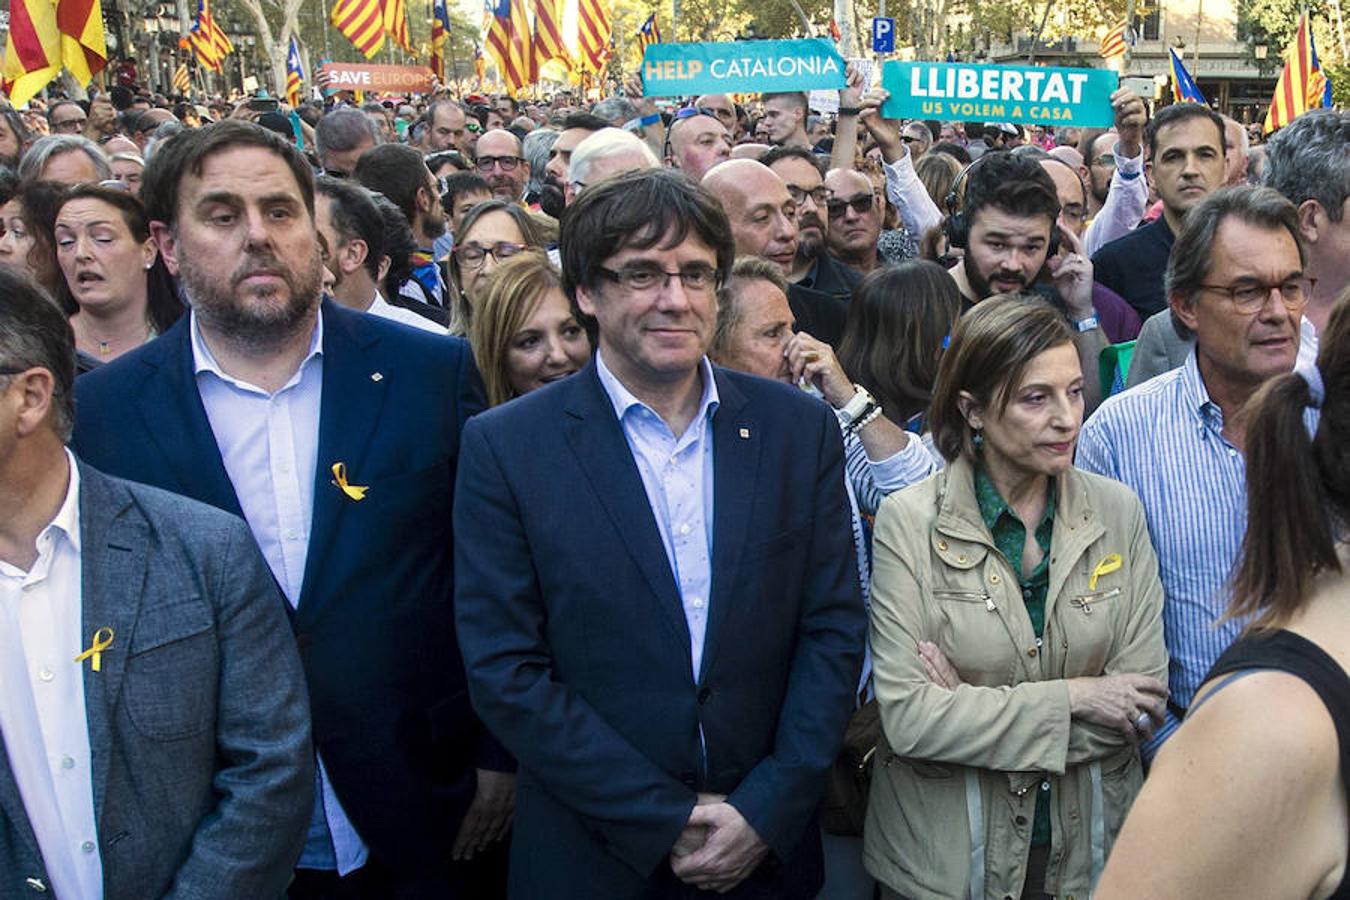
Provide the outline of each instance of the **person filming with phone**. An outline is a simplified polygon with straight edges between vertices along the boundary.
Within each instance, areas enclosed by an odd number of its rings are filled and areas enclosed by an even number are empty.
[[[1093,303],[1093,268],[1079,236],[1061,223],[1061,206],[1054,182],[1038,161],[1005,153],[989,153],[972,163],[958,175],[946,199],[947,218],[944,226],[949,247],[963,250],[963,257],[949,270],[963,296],[963,312],[994,294],[1034,291],[1052,303],[1069,323],[1084,376],[1083,397],[1089,411],[1101,400],[1097,374],[1099,354],[1108,342]]]

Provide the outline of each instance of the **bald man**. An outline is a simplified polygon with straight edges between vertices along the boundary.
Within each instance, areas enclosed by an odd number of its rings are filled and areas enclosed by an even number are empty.
[[[878,243],[882,226],[882,205],[878,202],[871,180],[865,175],[852,169],[833,169],[827,173],[824,183],[828,196],[826,207],[829,223],[827,238],[829,250],[841,261],[858,272],[869,273],[879,266]]]
[[[733,159],[715,166],[704,177],[701,185],[718,199],[729,219],[738,256],[756,256],[774,262],[787,278],[793,270],[799,237],[795,205],[783,179],[770,168],[755,160]],[[847,306],[843,299],[790,283],[788,290],[788,299],[798,327],[833,346],[842,335]]]
[[[525,195],[525,188],[530,176],[530,165],[523,157],[521,141],[516,135],[508,131],[498,129],[485,132],[478,140],[476,151],[476,166],[479,173],[488,183],[495,197],[514,203],[521,202]]]
[[[668,132],[668,148],[665,163],[685,173],[692,180],[698,183],[711,168],[731,157],[732,139],[720,116],[697,113],[676,119]]]
[[[698,108],[710,110],[723,125],[732,141],[734,142],[738,134],[738,118],[735,104],[727,94],[706,94],[698,97],[695,104]]]

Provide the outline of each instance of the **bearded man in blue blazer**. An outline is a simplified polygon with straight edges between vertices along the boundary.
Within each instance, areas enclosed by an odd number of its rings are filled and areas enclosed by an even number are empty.
[[[178,136],[158,149],[144,176],[143,190],[159,251],[183,287],[192,311],[161,337],[79,380],[74,445],[84,459],[112,474],[158,486],[244,516],[286,598],[309,688],[319,776],[314,814],[289,895],[293,898],[492,897],[494,890],[476,880],[491,874],[462,864],[506,831],[514,792],[513,763],[472,715],[454,634],[451,505],[461,426],[479,406],[476,376],[466,344],[320,302],[321,258],[315,229],[313,172],[293,145],[252,124],[230,120]]]

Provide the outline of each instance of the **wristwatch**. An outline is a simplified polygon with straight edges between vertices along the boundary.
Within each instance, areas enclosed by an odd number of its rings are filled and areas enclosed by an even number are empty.
[[[868,412],[870,408],[878,406],[876,399],[862,386],[855,384],[855,394],[844,406],[837,410],[837,415],[842,425],[847,428],[860,419]]]

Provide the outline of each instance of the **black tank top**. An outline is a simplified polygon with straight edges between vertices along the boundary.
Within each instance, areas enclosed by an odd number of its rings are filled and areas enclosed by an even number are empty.
[[[1347,794],[1347,808],[1350,808],[1350,677],[1340,665],[1316,644],[1293,632],[1279,630],[1266,634],[1241,638],[1223,653],[1205,680],[1212,681],[1227,675],[1229,680],[1235,677],[1232,673],[1264,669],[1284,671],[1301,679],[1315,691],[1329,712],[1336,730],[1339,744],[1340,770]],[[1350,866],[1346,875],[1328,900],[1350,900]]]

